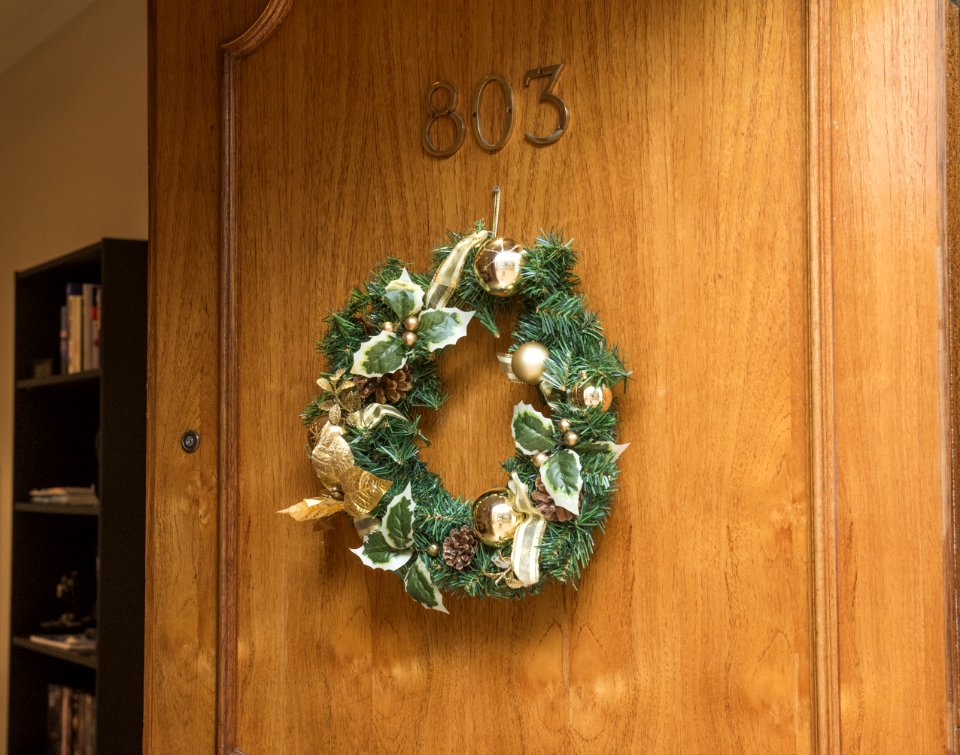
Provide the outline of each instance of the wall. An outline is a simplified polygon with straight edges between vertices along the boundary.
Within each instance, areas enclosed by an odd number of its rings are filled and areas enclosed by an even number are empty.
[[[83,246],[103,236],[147,238],[147,3],[128,0],[97,0],[0,75],[0,733],[0,755],[6,751],[7,688],[11,489],[13,272]]]

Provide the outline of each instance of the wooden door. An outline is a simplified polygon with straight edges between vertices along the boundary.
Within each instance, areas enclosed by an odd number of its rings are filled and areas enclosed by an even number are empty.
[[[226,7],[180,0],[155,0],[152,13],[152,222],[150,507],[145,746],[149,751],[336,752],[804,752],[808,751],[927,752],[951,746],[944,530],[947,496],[941,236],[939,3],[897,3],[884,12],[863,1],[701,3],[651,0],[370,3],[243,0]],[[584,289],[634,371],[622,408],[622,437],[631,443],[612,520],[578,589],[555,585],[538,598],[512,604],[450,600],[451,617],[427,612],[407,599],[394,579],[363,569],[348,552],[357,539],[346,521],[323,536],[274,512],[314,490],[297,415],[322,364],[312,347],[326,314],[388,253],[424,268],[443,233],[488,216],[492,185],[504,188],[503,230],[530,242],[541,227],[561,227],[576,238]],[[442,362],[452,397],[441,416],[424,417],[429,461],[454,492],[471,497],[499,480],[498,460],[510,454],[509,408],[530,393],[505,383],[494,364],[495,341],[478,330]],[[488,154],[471,137],[447,160],[429,156],[420,143],[426,89],[439,78],[456,83],[464,116],[473,87],[487,73],[503,74],[517,91],[516,134],[503,150]],[[554,112],[520,84],[525,70],[561,62],[566,66],[556,89],[571,108],[570,131],[549,147],[533,147],[520,134],[550,131]],[[200,449],[186,455],[177,440],[187,428],[200,431]]]

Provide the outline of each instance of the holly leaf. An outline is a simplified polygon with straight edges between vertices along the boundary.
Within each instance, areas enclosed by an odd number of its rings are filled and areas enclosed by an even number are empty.
[[[512,432],[517,448],[526,455],[532,455],[539,452],[546,452],[552,450],[556,444],[553,438],[553,426],[549,419],[525,402],[521,402],[514,407],[512,422]]]
[[[407,592],[416,601],[425,607],[445,613],[450,612],[444,607],[441,594],[434,584],[428,569],[422,560],[418,558],[408,568],[404,577],[404,585]]]
[[[601,442],[586,443],[578,444],[577,448],[580,453],[607,453],[613,456],[614,461],[618,460],[621,454],[629,447],[630,443],[622,444],[617,444],[610,441],[599,441]]]
[[[548,493],[557,505],[575,514],[579,514],[579,501],[583,483],[581,475],[581,464],[579,456],[575,451],[568,449],[563,449],[546,460],[540,468],[540,477]]]
[[[401,340],[394,332],[383,331],[364,342],[355,354],[351,372],[356,375],[362,375],[370,377],[377,377],[398,370],[407,362],[407,352]]]
[[[401,273],[400,277],[392,281],[385,287],[384,300],[397,316],[401,320],[420,311],[423,305],[425,293],[421,287],[412,281],[405,267]]]
[[[396,550],[390,547],[381,531],[375,530],[366,536],[362,545],[355,549],[350,549],[352,553],[356,554],[364,564],[371,568],[389,571],[395,571],[408,562],[413,554],[413,550]]]
[[[418,340],[426,345],[429,351],[434,351],[453,344],[466,334],[468,324],[474,315],[474,311],[463,311],[455,308],[441,307],[442,308],[424,310],[420,315],[420,323],[418,331]]]
[[[385,510],[381,532],[387,544],[395,550],[403,550],[411,548],[413,544],[413,523],[415,504],[412,497],[411,488],[409,482],[404,491],[393,498]]]

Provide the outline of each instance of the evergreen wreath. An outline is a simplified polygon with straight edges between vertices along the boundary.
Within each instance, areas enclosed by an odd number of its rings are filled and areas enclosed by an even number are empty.
[[[629,375],[615,347],[608,346],[598,316],[587,308],[574,271],[576,255],[571,243],[555,233],[542,234],[529,249],[495,236],[496,218],[492,234],[479,221],[471,234],[449,234],[449,242],[434,251],[430,276],[410,273],[402,261],[390,257],[363,286],[352,289],[346,307],[327,316],[328,331],[317,345],[330,367],[317,381],[320,392],[300,415],[310,434],[307,450],[324,492],[283,510],[298,521],[321,520],[342,510],[352,516],[364,543],[353,552],[369,567],[397,573],[411,597],[426,607],[446,612],[441,593],[479,597],[518,598],[538,593],[549,580],[576,584],[609,514],[618,478],[618,458],[627,445],[617,445],[617,419],[611,391]],[[419,430],[418,408],[438,410],[447,398],[438,375],[436,358],[465,335],[472,318],[497,336],[496,314],[511,304],[511,296],[519,300],[518,319],[508,354],[497,355],[509,378],[534,385],[548,416],[526,402],[514,407],[512,425],[516,454],[501,464],[509,477],[507,485],[468,501],[452,496],[419,457],[419,444],[430,442]]]

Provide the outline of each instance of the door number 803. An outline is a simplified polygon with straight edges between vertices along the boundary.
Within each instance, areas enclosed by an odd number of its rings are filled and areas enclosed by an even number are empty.
[[[498,74],[490,74],[481,79],[474,91],[471,107],[471,125],[475,138],[481,147],[490,152],[495,152],[503,148],[510,138],[513,129],[515,102],[513,89],[504,77]],[[464,142],[466,127],[464,119],[457,110],[458,90],[448,81],[438,81],[431,86],[426,95],[426,104],[429,115],[423,126],[422,139],[425,150],[431,155],[438,157],[448,157],[457,152]],[[556,142],[565,133],[569,119],[569,111],[567,105],[553,90],[565,64],[560,64],[532,69],[524,73],[523,86],[528,87],[533,80],[544,78],[547,82],[538,100],[555,108],[557,115],[556,125],[553,132],[545,136],[525,132],[526,140],[537,145],[547,145]],[[492,143],[487,136],[480,121],[480,106],[484,91],[491,84],[497,84],[501,89],[506,107],[506,116],[499,139]],[[442,148],[435,144],[431,135],[432,126],[441,119],[449,119],[454,125],[455,133],[452,143]],[[441,90],[447,93],[445,104],[435,103],[435,94]]]

